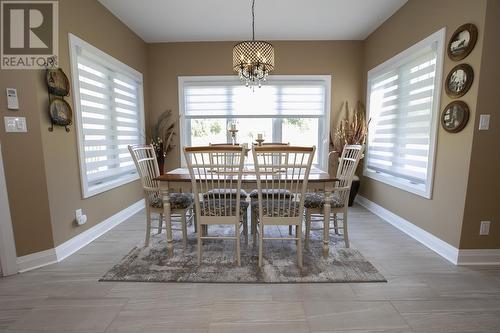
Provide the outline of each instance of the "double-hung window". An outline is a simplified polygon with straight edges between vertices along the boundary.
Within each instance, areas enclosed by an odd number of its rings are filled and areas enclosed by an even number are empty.
[[[327,166],[331,77],[327,75],[286,75],[280,76],[274,75],[260,88],[253,89],[244,86],[236,76],[179,77],[180,114],[181,118],[181,147],[187,146],[206,145],[213,143],[231,143],[231,136],[227,129],[232,123],[236,123],[238,144],[246,143],[250,146],[257,138],[259,133],[263,135],[265,142],[284,142],[293,145],[317,146],[317,153],[312,163],[325,170]],[[245,163],[253,164],[252,157],[250,153]]]
[[[75,36],[70,34],[69,39],[70,45],[73,85],[73,96],[76,114],[76,125],[78,133],[79,162],[83,197],[89,197],[138,179],[134,163],[128,151],[127,145],[144,143],[144,128],[143,83],[142,74]]]
[[[367,104],[370,121],[368,143],[364,172],[366,176],[430,199],[432,192],[433,169],[436,141],[443,58],[444,28],[368,72]]]

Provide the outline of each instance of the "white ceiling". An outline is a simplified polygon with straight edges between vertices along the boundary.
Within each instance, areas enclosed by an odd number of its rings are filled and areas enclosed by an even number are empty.
[[[147,42],[210,41],[233,41],[251,39],[251,0],[98,0],[109,10]],[[256,39],[269,40],[361,40],[365,38],[408,1],[406,0],[256,0],[255,8],[256,20]]]

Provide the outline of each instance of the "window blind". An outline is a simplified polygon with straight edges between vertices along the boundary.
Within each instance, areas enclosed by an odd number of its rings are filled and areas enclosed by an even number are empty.
[[[408,53],[397,62],[380,70],[370,73],[369,84],[369,115],[371,119],[370,125],[366,164],[365,168],[369,171],[389,176],[400,182],[405,182],[410,186],[422,191],[428,189],[431,157],[433,150],[433,123],[436,118],[434,114],[436,108],[435,101],[436,78],[438,54],[438,42],[434,42]]]
[[[285,117],[296,116],[300,117],[315,116],[322,116],[325,112],[325,87],[323,82],[279,83],[267,84],[254,90],[239,84],[226,84],[222,85],[203,81],[202,85],[194,83],[184,85],[184,111],[186,117],[212,116],[221,117],[229,115],[242,116],[281,116]]]
[[[127,148],[129,144],[137,144],[144,141],[142,130],[142,82],[109,63],[100,55],[79,47],[76,53],[76,80],[79,98],[79,105],[80,155],[82,174],[86,196],[117,186],[137,178],[136,168]]]

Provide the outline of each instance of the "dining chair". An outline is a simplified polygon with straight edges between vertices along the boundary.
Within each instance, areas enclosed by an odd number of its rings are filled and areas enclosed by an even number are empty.
[[[240,195],[232,196],[231,192],[240,193],[245,153],[243,146],[203,146],[201,147],[184,147],[185,157],[191,178],[194,195],[197,227],[198,255],[198,264],[201,264],[203,240],[208,239],[231,239],[236,241],[236,263],[241,266],[240,251],[240,225],[246,223],[245,216],[248,203],[242,199]],[[208,236],[208,225],[232,225],[236,228],[234,236]],[[204,195],[212,191],[213,195]]]
[[[331,212],[333,216],[333,227],[330,226],[330,217],[322,217],[325,200],[324,193],[310,193],[306,194],[304,202],[306,219],[305,246],[308,249],[310,238],[310,234],[311,230],[323,230],[323,228],[311,229],[312,216],[319,216],[321,220],[326,219],[330,229],[334,228],[337,235],[342,228],[346,249],[350,246],[349,242],[348,231],[347,217],[349,194],[356,169],[363,154],[364,149],[364,145],[345,145],[339,161],[336,177],[338,180],[335,187],[332,192]],[[338,218],[338,214],[342,214],[342,218]],[[339,227],[339,222],[342,222],[342,227]]]
[[[240,196],[240,199],[246,202],[248,195],[246,191],[242,189],[238,192],[236,190],[220,189],[213,189],[203,194],[205,198],[207,197],[218,196],[224,193],[224,192],[231,197],[232,200],[236,199],[237,192]],[[245,243],[248,243],[248,217],[246,213],[243,215],[243,231],[245,238]],[[241,146],[238,143],[234,145],[230,143],[209,143],[210,146],[219,147],[228,147]],[[211,162],[217,153],[210,154]],[[245,154],[246,157],[246,151]]]
[[[258,198],[258,193],[257,189],[253,189],[249,194],[251,205],[251,233],[253,237],[253,242],[255,245],[256,239],[257,223],[256,223],[258,212],[258,206],[254,204]],[[260,146],[289,146],[291,143],[275,142],[262,142]],[[281,193],[286,199],[288,199],[293,196],[289,190],[282,190]],[[269,194],[274,194],[267,191],[263,191],[264,199]],[[289,234],[292,235],[292,225],[289,228]],[[253,143],[252,145],[255,147],[259,146],[258,144]]]
[[[159,234],[164,229],[163,224],[163,201],[159,186],[159,182],[155,180],[160,174],[155,151],[153,145],[129,145],[128,149],[132,157],[138,172],[144,192],[146,211],[146,215],[147,223],[146,228],[145,247],[149,246],[151,229],[152,227],[157,229]],[[172,211],[171,216],[179,216],[181,221],[183,245],[187,247],[187,220],[186,216],[188,212],[193,206],[194,201],[192,195],[188,193],[170,193],[170,199]],[[155,228],[151,222],[153,213],[158,215],[158,224]],[[189,218],[190,219],[193,217],[192,213]]]
[[[281,146],[253,146],[253,154],[257,183],[258,199],[257,203],[258,207],[259,249],[259,264],[261,268],[263,261],[263,240],[287,239],[296,241],[298,266],[302,268],[302,223],[304,211],[304,199],[313,158],[315,151],[315,147]],[[278,238],[265,236],[265,226],[296,226],[296,232],[295,237]],[[290,191],[290,196],[285,196],[283,191]]]

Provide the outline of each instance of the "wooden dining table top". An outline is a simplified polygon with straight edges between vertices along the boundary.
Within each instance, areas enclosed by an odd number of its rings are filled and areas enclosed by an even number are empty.
[[[191,182],[191,177],[188,168],[176,168],[154,179],[161,182]],[[322,170],[315,167],[312,167],[309,175],[308,182],[312,183],[331,182],[335,182],[339,180],[337,178]],[[257,181],[256,174],[253,168],[244,168],[242,176],[242,183],[254,183]]]

